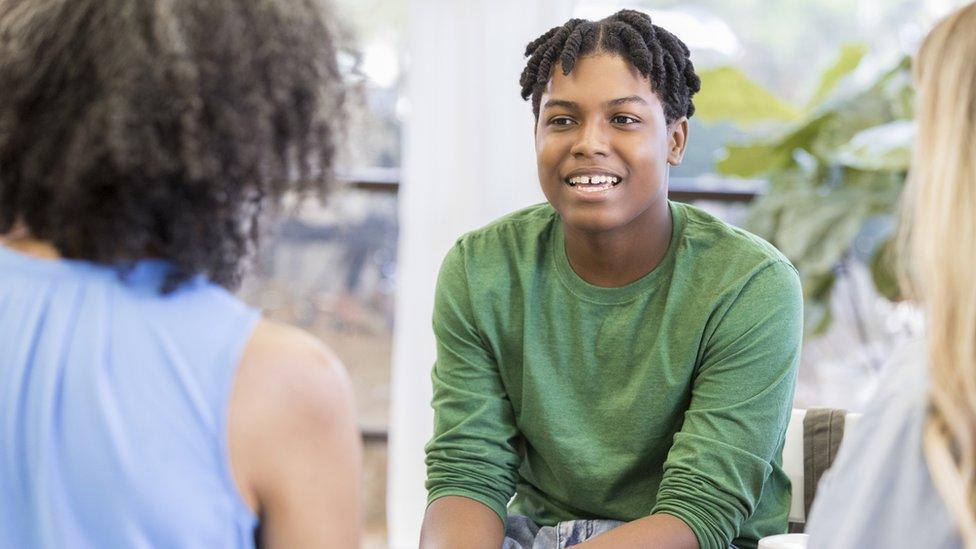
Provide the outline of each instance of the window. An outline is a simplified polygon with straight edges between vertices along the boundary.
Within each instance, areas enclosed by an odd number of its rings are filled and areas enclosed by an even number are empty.
[[[365,435],[364,487],[366,503],[364,547],[385,547],[386,440],[397,245],[397,183],[399,179],[401,126],[398,104],[401,76],[401,42],[406,21],[406,2],[394,0],[336,0],[332,6],[343,26],[339,30],[344,49],[340,58],[350,75],[355,92],[350,93],[348,130],[340,145],[337,170],[344,186],[323,205],[312,199],[276,223],[240,293],[250,305],[261,308],[268,317],[305,329],[326,342],[341,358],[349,372],[356,395],[360,425]]]

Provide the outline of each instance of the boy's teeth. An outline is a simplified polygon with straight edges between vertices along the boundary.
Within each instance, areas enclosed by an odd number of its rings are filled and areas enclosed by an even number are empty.
[[[614,188],[614,185],[608,182],[607,183],[599,184],[579,185],[575,186],[575,190],[581,192],[587,193],[591,193],[610,190]]]
[[[570,178],[569,182],[574,185],[601,185],[609,183],[615,184],[619,182],[619,178],[615,176],[598,175],[596,176],[578,176]]]

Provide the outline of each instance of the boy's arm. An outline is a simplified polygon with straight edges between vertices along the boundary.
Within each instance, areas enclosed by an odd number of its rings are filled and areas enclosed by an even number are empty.
[[[475,500],[460,496],[445,496],[431,503],[426,512],[421,532],[420,549],[449,548],[484,549],[498,549],[504,543],[504,526],[498,515],[490,508]]]
[[[503,385],[495,357],[476,322],[465,265],[463,240],[446,255],[436,289],[433,323],[437,342],[437,358],[432,371],[434,420],[434,434],[426,447],[428,506],[422,536],[424,547],[479,547],[481,543],[503,534],[507,503],[514,493],[519,457],[516,446],[518,434],[513,408]]]
[[[670,514],[684,521],[695,532],[701,549],[727,549],[743,524],[755,511],[765,484],[781,451],[792,409],[794,389],[802,339],[802,292],[796,270],[787,261],[775,260],[754,274],[731,300],[727,308],[715,311],[703,337],[704,347],[692,389],[692,397],[681,429],[676,435],[664,467],[664,474],[652,513]],[[784,516],[782,527],[785,533],[789,494],[779,494]]]
[[[599,549],[633,547],[727,549],[745,520],[752,515],[781,448],[789,419],[802,335],[802,296],[796,271],[785,262],[777,261],[756,272],[723,311],[718,311],[705,335],[705,347],[694,382],[689,408],[664,465],[664,474],[652,515],[627,524],[583,544],[580,548]]]
[[[699,545],[696,535],[688,525],[680,519],[666,514],[655,514],[625,524],[575,547],[582,549],[628,549],[650,547],[657,549],[699,549]]]

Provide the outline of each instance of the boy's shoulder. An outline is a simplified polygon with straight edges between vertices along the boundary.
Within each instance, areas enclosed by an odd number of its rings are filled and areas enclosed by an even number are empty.
[[[683,203],[674,203],[684,218],[684,228],[682,236],[682,245],[688,251],[693,252],[695,263],[716,265],[725,270],[755,270],[774,263],[782,263],[795,271],[789,260],[774,246],[762,238],[744,229],[734,226],[695,206]]]

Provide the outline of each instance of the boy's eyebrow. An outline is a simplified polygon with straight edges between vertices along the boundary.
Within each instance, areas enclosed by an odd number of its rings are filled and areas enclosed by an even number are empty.
[[[544,105],[543,110],[558,107],[562,107],[571,110],[578,110],[579,106],[578,103],[572,101],[557,99],[548,99]]]
[[[646,100],[639,96],[634,95],[626,97],[618,98],[609,101],[605,103],[605,106],[617,106],[628,103],[636,103],[644,105],[648,104]]]
[[[604,103],[604,107],[612,107],[630,103],[636,103],[644,105],[648,104],[646,100],[639,96],[633,95],[631,96],[623,97],[610,100]],[[561,99],[548,99],[543,107],[543,110],[550,108],[562,107],[571,110],[579,110],[579,104],[575,102]]]

